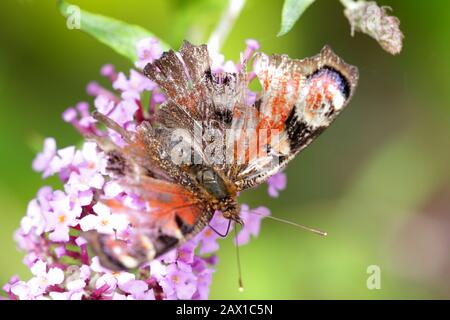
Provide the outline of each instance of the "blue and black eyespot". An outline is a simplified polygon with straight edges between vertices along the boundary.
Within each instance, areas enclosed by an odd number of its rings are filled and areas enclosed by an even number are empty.
[[[307,77],[308,80],[325,77],[334,81],[342,94],[343,94],[346,100],[350,97],[350,86],[349,82],[345,76],[340,72],[336,69],[330,66],[325,66],[317,70]]]

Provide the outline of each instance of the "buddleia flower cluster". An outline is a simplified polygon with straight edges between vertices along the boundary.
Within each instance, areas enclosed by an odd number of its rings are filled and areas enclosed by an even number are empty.
[[[23,261],[33,274],[29,280],[21,280],[15,275],[3,288],[10,299],[106,300],[113,299],[207,299],[212,279],[218,260],[215,254],[219,248],[218,240],[221,236],[214,230],[226,230],[229,221],[216,213],[209,226],[191,240],[163,256],[148,263],[131,272],[114,272],[101,266],[98,258],[91,253],[87,241],[81,236],[81,232],[93,230],[103,234],[114,234],[117,238],[124,239],[134,231],[123,211],[118,211],[108,203],[120,203],[120,207],[144,212],[149,209],[138,196],[125,191],[106,170],[107,162],[106,155],[92,142],[84,141],[79,148],[72,146],[58,148],[55,138],[46,138],[42,152],[37,155],[32,164],[34,170],[41,173],[43,178],[57,176],[61,182],[61,188],[53,189],[49,186],[41,187],[34,199],[29,202],[27,210],[15,235],[18,247],[26,253]],[[93,107],[83,101],[63,112],[63,119],[79,131],[83,137],[91,135],[107,136],[119,145],[124,143],[116,132],[101,127],[91,115],[94,110],[106,115],[128,131],[133,131],[141,121],[152,121],[155,110],[165,101],[165,97],[156,84],[144,76],[141,71],[146,64],[160,57],[163,51],[157,40],[149,38],[137,42],[137,52],[139,59],[128,75],[116,71],[113,65],[104,65],[100,74],[110,80],[113,89],[106,88],[95,82],[88,84],[87,91],[93,98]],[[270,215],[269,209],[262,207],[252,209],[245,205],[241,205],[241,214],[244,224],[235,241],[240,245],[246,244],[252,236],[258,236],[262,217]],[[286,186],[286,176],[280,172],[268,181],[268,193],[275,198]],[[213,72],[234,71],[243,67],[242,63],[224,62],[223,56],[213,57]],[[255,40],[248,40],[241,61],[245,61],[260,47]],[[249,105],[255,98],[255,93],[248,91]]]

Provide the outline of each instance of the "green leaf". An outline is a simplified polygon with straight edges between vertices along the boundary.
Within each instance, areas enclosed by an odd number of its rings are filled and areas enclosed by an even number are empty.
[[[307,8],[316,0],[285,0],[282,11],[282,16],[281,27],[279,32],[277,36],[280,36],[284,35],[290,31],[296,22]]]
[[[118,53],[130,59],[133,63],[137,60],[136,43],[143,38],[151,37],[156,38],[154,34],[139,26],[135,25],[131,25],[121,21],[108,17],[88,12],[89,11],[79,10],[77,6],[72,5],[63,0],[58,0],[58,6],[60,11],[63,16],[67,18],[67,27],[73,29],[78,28],[114,50]],[[168,50],[169,46],[165,43],[160,41],[163,50]]]

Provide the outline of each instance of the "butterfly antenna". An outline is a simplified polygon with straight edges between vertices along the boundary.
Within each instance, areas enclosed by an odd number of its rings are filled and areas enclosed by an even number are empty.
[[[242,278],[241,266],[240,259],[239,246],[238,239],[237,224],[236,222],[234,228],[235,236],[235,240],[236,254],[238,271],[238,275],[239,291],[243,293],[244,289]]]
[[[294,226],[301,229],[306,230],[319,235],[322,236],[327,236],[327,232],[322,231],[317,229],[305,226],[291,221],[276,217],[272,216],[268,216],[264,214],[254,210],[250,210],[249,212],[255,214],[280,222]]]
[[[92,117],[96,120],[102,123],[107,127],[115,131],[122,136],[123,139],[128,143],[132,143],[132,134],[131,134],[122,127],[116,122],[107,116],[97,111],[92,112]]]

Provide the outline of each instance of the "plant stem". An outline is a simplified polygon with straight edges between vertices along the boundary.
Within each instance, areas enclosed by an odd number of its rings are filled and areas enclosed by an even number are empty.
[[[208,41],[208,47],[210,54],[215,55],[219,53],[223,44],[225,40],[232,28],[236,20],[239,16],[244,5],[247,0],[229,0],[229,3],[220,20],[214,31],[212,33]]]
[[[350,10],[357,8],[355,7],[358,7],[358,4],[359,0],[358,2],[353,0],[340,0],[341,4],[347,9],[351,9]]]

